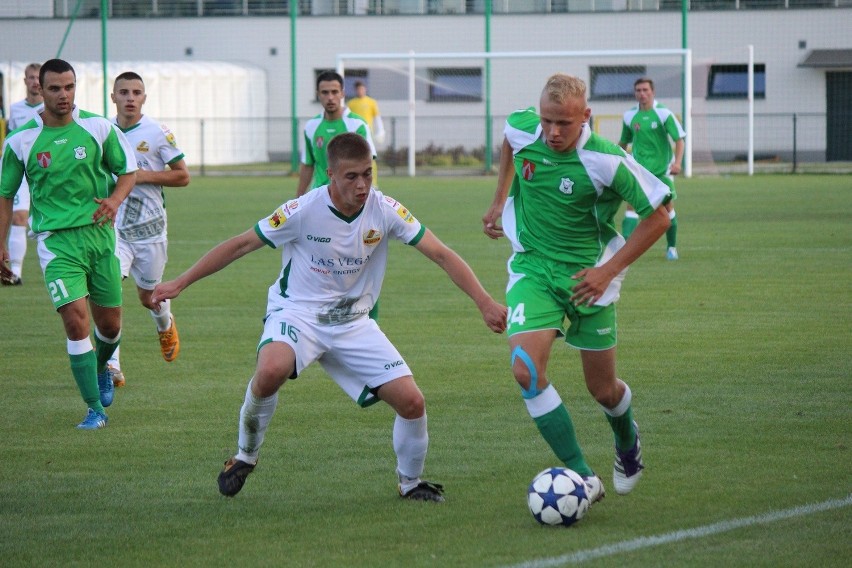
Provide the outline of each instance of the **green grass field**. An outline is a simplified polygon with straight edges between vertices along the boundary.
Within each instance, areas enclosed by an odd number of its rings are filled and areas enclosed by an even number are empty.
[[[173,304],[183,342],[180,358],[170,365],[161,360],[153,324],[126,281],[122,361],[129,385],[117,391],[107,429],[86,433],[73,428],[86,413],[69,370],[64,335],[44,289],[33,245],[28,252],[23,287],[0,289],[3,413],[0,452],[0,563],[4,566],[326,566],[545,567],[581,562],[595,566],[847,566],[852,553],[852,477],[849,466],[852,429],[852,237],[850,176],[766,176],[689,179],[679,181],[680,261],[666,262],[662,241],[632,267],[619,304],[619,374],[632,385],[647,469],[642,482],[629,497],[617,496],[611,486],[612,437],[603,414],[584,389],[577,352],[557,343],[548,372],[570,409],[584,450],[610,493],[570,530],[537,526],[525,506],[526,485],[539,470],[557,463],[527,414],[509,370],[507,340],[487,330],[472,302],[452,285],[441,270],[411,248],[394,243],[382,300],[381,325],[406,358],[427,398],[431,442],[425,476],[446,485],[445,505],[405,502],[396,497],[390,409],[382,404],[360,410],[317,366],[285,386],[256,470],[236,499],[220,497],[215,482],[223,461],[235,451],[238,413],[253,365],[268,288],[281,267],[277,251],[261,250],[186,290]],[[295,192],[295,178],[198,178],[186,189],[168,191],[171,257],[166,277],[174,277],[214,244],[247,228]],[[491,200],[495,178],[382,178],[380,185],[466,258],[494,296],[502,300],[508,244],[482,235],[480,219]]]

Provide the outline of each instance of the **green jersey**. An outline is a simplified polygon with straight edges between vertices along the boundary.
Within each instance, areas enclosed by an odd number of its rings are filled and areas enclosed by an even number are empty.
[[[23,178],[28,180],[31,194],[30,225],[35,233],[78,227],[93,224],[93,215],[99,206],[93,199],[109,197],[115,186],[113,174],[117,176],[135,171],[137,166],[133,151],[124,136],[107,119],[75,107],[72,112],[72,121],[67,125],[59,127],[46,127],[39,115],[15,132],[6,140],[0,166],[0,196],[10,198],[14,196]]]
[[[624,240],[615,229],[614,217],[623,201],[628,201],[643,219],[671,198],[669,189],[616,145],[591,132],[589,125],[584,125],[575,149],[564,153],[553,150],[543,141],[540,117],[533,107],[510,114],[503,133],[513,150],[515,175],[502,215],[503,228],[515,252],[535,252],[549,259],[582,268],[602,264],[624,245]]]
[[[673,142],[684,138],[686,134],[676,117],[669,109],[655,101],[649,110],[640,110],[638,106],[632,108],[624,113],[620,144],[626,145],[632,143],[632,154],[639,163],[658,177],[669,175],[671,166],[674,160],[674,155],[669,137]]]
[[[354,132],[367,139],[374,159],[376,156],[376,152],[368,125],[360,116],[346,109],[342,118],[335,120],[326,120],[322,113],[307,121],[304,131],[304,149],[302,155],[302,164],[314,167],[314,175],[311,189],[327,184],[329,180],[327,173],[328,165],[326,147],[328,143],[333,137],[346,132]]]

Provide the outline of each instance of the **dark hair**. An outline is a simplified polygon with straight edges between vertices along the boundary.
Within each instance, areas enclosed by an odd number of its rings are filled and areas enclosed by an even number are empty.
[[[372,158],[372,151],[369,144],[365,138],[358,134],[351,132],[346,132],[333,137],[327,144],[326,149],[329,167],[334,169],[340,161],[369,160]]]
[[[59,73],[59,74],[71,71],[76,80],[76,74],[72,66],[67,61],[60,59],[51,59],[43,63],[39,72],[39,78],[40,84],[44,85],[44,77],[47,72]]]
[[[137,80],[145,84],[141,76],[135,72],[131,71],[127,71],[118,75],[115,79],[114,84],[121,80]]]
[[[648,77],[639,77],[634,83],[634,88],[638,85],[642,83],[647,83],[649,84],[652,91],[654,91],[655,90],[654,83],[652,79]]]
[[[366,87],[365,83],[359,80],[357,80],[356,82],[355,80],[354,86],[355,88],[364,86],[365,87]]]
[[[317,77],[316,84],[316,89],[319,90],[319,83],[326,81],[335,81],[339,83],[342,89],[344,86],[344,81],[342,76],[335,71],[329,70],[320,73]]]

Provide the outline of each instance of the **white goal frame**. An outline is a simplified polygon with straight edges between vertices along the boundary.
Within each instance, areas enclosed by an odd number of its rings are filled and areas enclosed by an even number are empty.
[[[417,53],[413,51],[402,53],[341,53],[336,56],[336,71],[345,77],[345,61],[408,60],[408,124],[409,128],[408,159],[408,176],[415,177],[416,112],[415,83],[416,60],[421,59],[487,59],[574,58],[641,56],[651,57],[680,55],[682,59],[683,79],[682,123],[686,132],[683,173],[687,178],[692,176],[692,146],[690,133],[692,124],[692,49],[639,49],[617,50],[561,51],[499,52],[450,52],[446,53],[426,52]],[[486,127],[490,128],[491,117],[487,109]],[[490,85],[485,85],[486,98],[490,97]],[[490,101],[486,100],[486,109],[490,108]]]

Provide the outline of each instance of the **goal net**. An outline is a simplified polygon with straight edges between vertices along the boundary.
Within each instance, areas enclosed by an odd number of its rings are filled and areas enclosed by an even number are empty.
[[[623,112],[636,104],[633,93],[633,82],[640,77],[650,77],[655,83],[656,99],[677,115],[687,132],[684,173],[691,176],[694,153],[704,156],[692,119],[691,51],[687,49],[645,49],[633,50],[424,53],[342,53],[337,56],[337,71],[345,76],[347,93],[354,93],[354,81],[367,84],[369,95],[379,102],[387,135],[384,146],[379,149],[381,166],[405,171],[412,177],[419,170],[492,171],[502,143],[502,131],[506,116],[517,109],[538,105],[540,92],[548,76],[558,71],[578,76],[586,82],[592,115],[591,126],[599,134],[617,143],[620,137]]]

